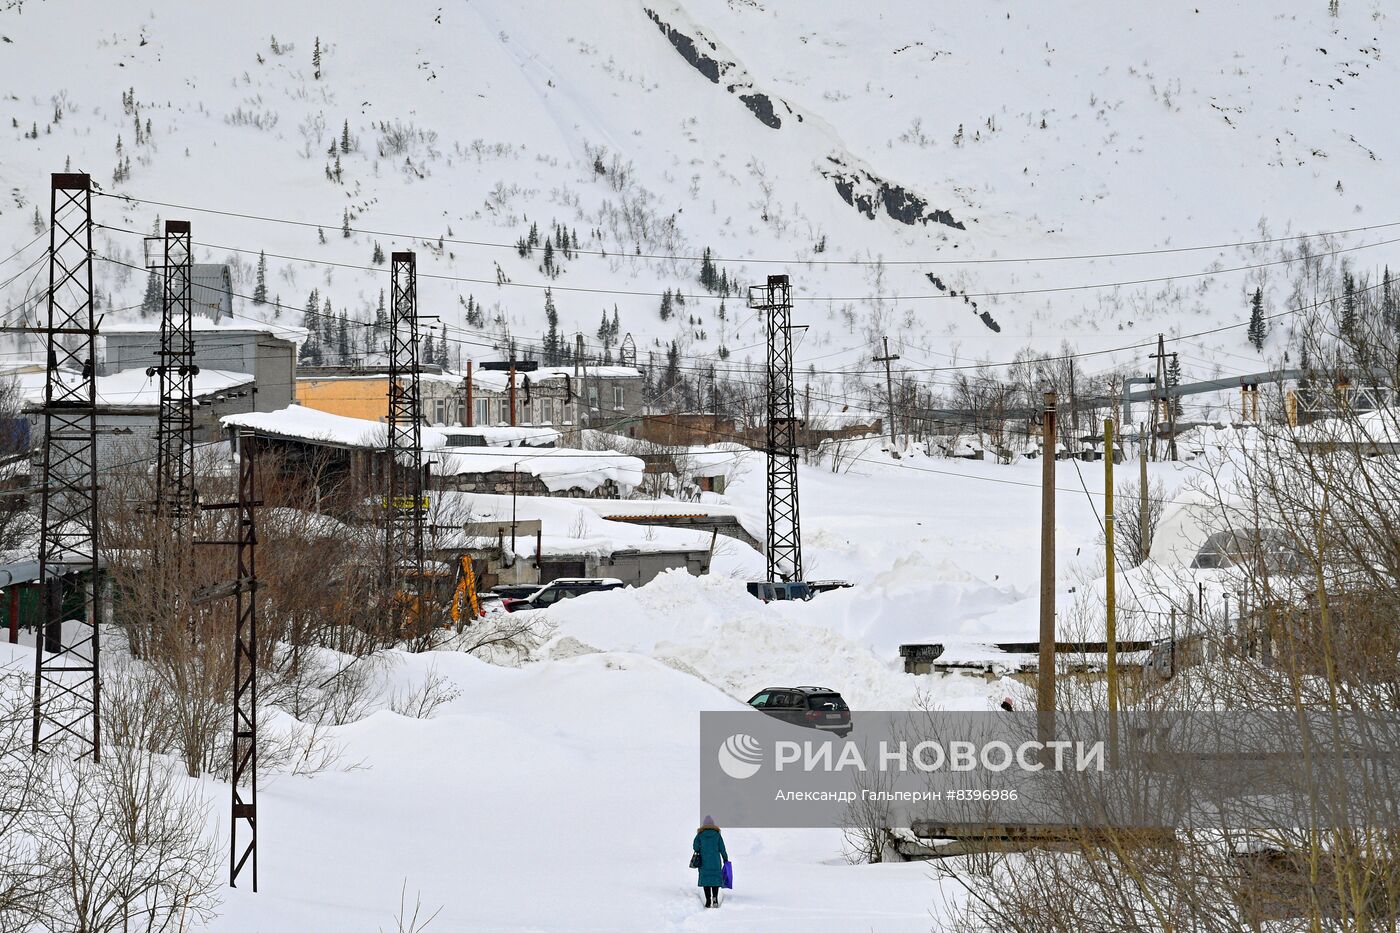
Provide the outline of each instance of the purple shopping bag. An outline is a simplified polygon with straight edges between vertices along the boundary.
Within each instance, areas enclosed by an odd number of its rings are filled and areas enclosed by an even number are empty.
[[[726,889],[733,889],[733,877],[732,862],[727,862],[723,863],[722,872],[722,887]]]

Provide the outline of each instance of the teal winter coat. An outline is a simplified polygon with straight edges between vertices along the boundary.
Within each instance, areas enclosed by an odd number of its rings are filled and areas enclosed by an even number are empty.
[[[727,851],[719,827],[700,827],[695,837],[692,850],[701,855],[701,862],[698,872],[697,886],[708,887],[718,887],[722,885],[722,867],[724,862],[728,861]]]

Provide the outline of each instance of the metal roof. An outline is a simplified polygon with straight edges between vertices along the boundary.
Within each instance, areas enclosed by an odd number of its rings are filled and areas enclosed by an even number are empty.
[[[227,264],[217,263],[192,263],[191,268],[191,297],[193,315],[202,315],[217,321],[233,314],[231,273]],[[148,291],[142,309],[143,316],[161,316],[161,296],[158,286],[154,294]],[[151,275],[160,275],[159,270],[154,270]]]

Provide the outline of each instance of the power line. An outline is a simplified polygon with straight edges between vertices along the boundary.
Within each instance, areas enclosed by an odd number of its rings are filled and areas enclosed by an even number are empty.
[[[932,373],[1005,368],[1028,363],[1034,365],[1126,352],[1156,346],[1155,339],[1103,349],[1036,357],[1031,359],[905,368],[902,373]],[[1330,298],[1265,315],[1265,320],[1273,320],[1334,304],[1339,299]],[[1248,326],[1247,320],[1166,338],[1172,341],[1202,337]],[[277,309],[296,311],[306,316],[339,320],[333,315],[308,308],[298,308],[273,301],[266,303]],[[849,376],[882,374],[883,370],[844,370],[814,370],[816,374]],[[447,340],[451,343],[499,349],[499,341],[488,343],[457,338]],[[96,259],[137,270],[143,269],[131,263],[100,254],[93,254]],[[717,372],[752,374],[758,370],[755,366],[737,369],[715,366]],[[254,317],[231,312],[230,316],[252,321],[271,327],[286,326],[273,325]],[[1357,295],[1384,287],[1382,281],[1356,290]],[[529,349],[535,341],[510,339]],[[708,368],[682,367],[686,371],[708,372]],[[374,323],[354,322],[361,327],[375,327]],[[235,297],[251,300],[251,296],[229,293]],[[471,333],[467,329],[458,327],[458,332]],[[493,336],[481,331],[484,339]]]
[[[795,301],[819,302],[918,301],[984,299],[1110,289],[1203,278],[1288,264],[1399,243],[1399,237],[1368,244],[1361,244],[1303,256],[1296,256],[1227,268],[1119,281],[984,292],[937,293],[890,296],[792,296]],[[441,281],[572,293],[632,297],[663,298],[665,293],[628,289],[614,289],[478,278],[423,272],[419,277]],[[304,263],[311,265],[385,274],[387,270],[351,263],[314,259],[201,241],[204,248]],[[716,301],[735,296],[689,293],[684,296],[686,301]],[[137,231],[103,225],[94,225],[113,232],[137,235]]]
[[[969,265],[1081,261],[1233,249],[1387,229],[1400,226],[1400,221],[1305,234],[1182,247],[1165,247],[1106,252],[1020,257],[949,258],[849,260],[791,257],[787,258],[751,258],[686,255],[579,249],[571,247],[570,252],[578,255],[608,258],[627,258],[683,262],[705,262],[743,264],[867,265],[877,261],[886,265]],[[134,203],[262,222],[317,229],[347,229],[351,232],[394,239],[449,243],[454,245],[516,251],[518,244],[440,236],[384,231],[345,225],[342,220],[329,223],[319,223],[241,212],[193,206],[136,197],[132,195],[97,192],[102,196]]]

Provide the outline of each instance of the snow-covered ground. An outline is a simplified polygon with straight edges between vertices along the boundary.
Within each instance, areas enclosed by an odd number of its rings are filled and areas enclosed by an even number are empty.
[[[645,586],[566,601],[540,613],[545,632],[523,663],[495,664],[454,650],[392,655],[380,663],[368,715],[326,733],[339,750],[339,762],[312,776],[264,772],[259,800],[260,891],[228,890],[213,931],[279,933],[391,930],[401,894],[441,913],[430,929],[503,931],[598,930],[926,931],[937,928],[961,889],[923,864],[851,865],[837,830],[731,830],[725,838],[736,867],[736,887],[721,912],[704,912],[687,860],[698,813],[699,712],[736,709],[765,686],[819,683],[840,690],[854,709],[898,709],[928,702],[949,710],[990,710],[1014,685],[980,678],[904,675],[896,650],[903,641],[941,641],[970,651],[986,641],[1035,637],[1040,463],[998,464],[869,453],[845,473],[801,467],[806,552],[813,577],[845,578],[856,585],[803,603],[759,603],[743,587],[763,566],[754,552],[732,555],[719,572],[702,578],[670,571]],[[1102,489],[1102,466],[1059,462],[1058,599],[1068,606],[1097,558],[1099,501],[1081,491]],[[578,526],[586,537],[612,547],[648,533],[567,499],[520,499],[519,515]],[[738,473],[723,506],[740,513],[762,512],[762,469]],[[402,700],[431,681],[449,699],[424,719],[401,715]],[[204,779],[212,833],[227,833],[227,785]],[[1194,467],[1152,464],[1153,475],[1176,490]],[[478,518],[508,505],[508,498],[462,495]],[[0,661],[28,666],[29,649],[0,646]],[[693,544],[694,532],[655,528],[655,534]],[[285,728],[286,715],[268,715],[264,727]]]
[[[903,465],[864,463],[847,475],[802,468],[809,559],[826,575],[851,579],[858,586],[799,604],[761,604],[747,595],[739,578],[668,573],[644,587],[567,601],[547,611],[554,634],[521,669],[498,667],[453,652],[398,656],[390,675],[391,688],[406,691],[436,672],[462,692],[425,721],[383,711],[334,732],[354,770],[268,779],[261,796],[262,892],[230,891],[216,931],[378,930],[392,914],[403,886],[430,908],[443,907],[438,928],[450,930],[616,930],[927,931],[960,889],[919,864],[847,865],[839,831],[735,830],[725,835],[739,881],[720,913],[703,912],[685,860],[696,820],[698,712],[735,708],[764,686],[801,682],[834,686],[858,709],[904,708],[925,698],[947,709],[989,709],[1008,688],[979,679],[903,675],[896,652],[900,641],[1031,636],[1035,625],[1039,463],[1006,468],[984,463],[906,460]],[[1084,494],[1060,493],[1061,598],[1069,599],[1074,570],[1095,546],[1098,527]],[[753,469],[730,490],[736,506],[760,506],[762,471]],[[1058,464],[1059,488],[1079,487],[1074,464]],[[1101,467],[1079,464],[1090,490],[1102,487]],[[1153,472],[1169,479],[1173,467],[1153,465]]]

